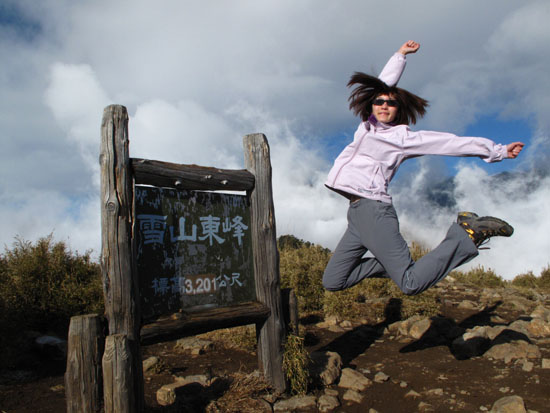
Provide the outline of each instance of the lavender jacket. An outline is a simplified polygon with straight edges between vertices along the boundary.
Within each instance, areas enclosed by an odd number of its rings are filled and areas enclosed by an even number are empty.
[[[391,203],[392,199],[388,192],[388,185],[402,162],[407,159],[423,155],[477,156],[488,162],[500,161],[508,156],[506,145],[497,144],[487,138],[473,137],[459,137],[453,134],[431,131],[411,131],[407,125],[392,126],[378,121],[376,126],[367,121],[361,123],[355,133],[353,142],[348,145],[336,159],[325,184],[329,188],[348,198],[355,196]],[[406,57],[396,52],[390,59],[378,77],[390,86],[396,85],[406,65]]]

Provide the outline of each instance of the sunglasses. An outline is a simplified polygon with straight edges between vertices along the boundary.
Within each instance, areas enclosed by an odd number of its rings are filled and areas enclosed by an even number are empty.
[[[384,103],[388,103],[386,104],[390,107],[397,107],[398,105],[398,104],[397,100],[389,99],[391,100],[381,99],[375,99],[372,104],[376,106],[383,106]]]

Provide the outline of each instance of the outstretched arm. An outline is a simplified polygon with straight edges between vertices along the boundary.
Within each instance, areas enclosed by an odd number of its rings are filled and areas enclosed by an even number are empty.
[[[411,54],[412,53],[416,53],[420,47],[420,44],[412,40],[409,40],[402,45],[397,52],[403,55]]]
[[[378,78],[390,86],[396,86],[402,74],[406,64],[406,54],[416,53],[420,46],[420,44],[414,41],[410,40],[403,44],[393,56],[389,60],[383,69]]]

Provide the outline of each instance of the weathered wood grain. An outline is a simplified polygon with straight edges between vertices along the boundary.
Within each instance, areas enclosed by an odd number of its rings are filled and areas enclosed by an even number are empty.
[[[65,377],[65,388],[67,413],[93,413],[100,412],[103,404],[102,359],[105,341],[101,319],[96,313],[88,315],[76,316],[71,318],[68,335],[67,362]]]
[[[126,334],[135,365],[135,382],[132,391],[136,398],[136,411],[143,411],[143,378],[139,367],[141,362],[139,340],[140,319],[137,276],[135,268],[135,249],[133,241],[133,182],[129,154],[128,115],[125,107],[118,105],[112,105],[105,108],[101,128],[100,166],[101,170],[101,215],[102,237],[101,264],[104,283],[105,310],[109,325],[109,334]]]
[[[151,160],[132,158],[131,161],[136,185],[141,184],[179,189],[194,190],[216,190],[239,191],[251,190],[254,186],[254,176],[249,172],[245,170],[231,170],[193,165],[187,165]]]
[[[133,413],[138,411],[138,405],[139,395],[135,394],[133,382],[135,382],[135,362],[132,349],[132,346],[126,334],[117,334],[107,336],[105,344],[105,349],[102,363],[105,401],[104,408],[105,413]]]
[[[281,292],[283,311],[285,323],[287,327],[288,332],[298,336],[298,332],[299,334],[298,327],[299,320],[298,311],[298,301],[295,293],[293,289],[289,288],[283,288]]]
[[[215,308],[193,313],[177,313],[172,316],[157,320],[156,322],[144,325],[141,330],[141,344],[147,345],[165,341],[175,340],[184,337],[199,334],[221,328],[228,328],[243,325],[261,323],[266,320],[270,313],[269,308],[262,304],[254,302],[250,302],[224,308]]]
[[[279,264],[279,257],[276,242],[276,234],[275,219],[272,189],[272,172],[270,160],[270,149],[265,135],[261,134],[245,135],[243,140],[245,157],[245,168],[255,176],[255,188],[249,192],[251,204],[251,225],[257,299],[271,309],[271,313],[269,317],[263,324],[259,325],[258,344],[258,354],[261,368],[265,376],[277,390],[282,391],[286,390],[286,383],[282,367],[283,349],[285,330],[280,289]]]

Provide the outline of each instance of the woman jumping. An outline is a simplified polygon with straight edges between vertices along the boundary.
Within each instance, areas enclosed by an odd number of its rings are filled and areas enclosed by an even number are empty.
[[[406,295],[419,294],[439,282],[454,268],[469,261],[478,255],[478,247],[491,236],[511,236],[514,229],[503,220],[492,217],[481,217],[471,212],[460,212],[456,222],[451,225],[444,240],[433,250],[415,262],[411,257],[407,244],[400,233],[398,219],[387,188],[401,163],[407,159],[424,155],[477,156],[487,162],[496,162],[506,158],[515,159],[525,145],[519,141],[504,146],[485,138],[471,137],[459,137],[453,134],[429,131],[411,131],[408,126],[424,115],[428,105],[427,101],[396,86],[406,65],[406,55],[417,51],[421,45],[413,41],[408,41],[391,57],[378,78],[357,71],[350,79],[348,87],[355,86],[349,99],[351,110],[362,119],[352,141],[336,159],[326,182],[326,186],[349,199],[348,226],[325,270],[322,283],[327,290],[336,291],[348,288],[369,277],[390,277]],[[375,257],[363,257],[369,250]]]

